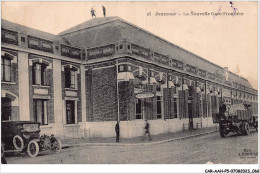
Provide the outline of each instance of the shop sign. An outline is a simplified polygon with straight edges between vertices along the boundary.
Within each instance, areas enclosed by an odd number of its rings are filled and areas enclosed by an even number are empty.
[[[141,99],[150,98],[154,97],[154,94],[150,92],[143,92],[138,94],[137,93],[136,98]]]

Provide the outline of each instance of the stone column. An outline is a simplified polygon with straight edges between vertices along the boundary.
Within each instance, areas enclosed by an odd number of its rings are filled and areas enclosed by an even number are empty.
[[[81,100],[82,108],[81,106],[82,110],[82,122],[86,122],[86,94],[85,79],[85,66],[83,65],[82,64],[80,68],[81,70]]]
[[[61,138],[65,137],[64,136],[63,123],[65,122],[63,119],[63,109],[62,94],[61,69],[61,61],[59,60],[54,59],[53,62],[53,77],[54,95],[54,109],[55,127],[55,134]]]
[[[18,71],[19,77],[18,75],[19,81],[19,106],[20,120],[23,121],[30,121],[30,116],[29,97],[29,64],[28,53],[22,52],[18,52]]]

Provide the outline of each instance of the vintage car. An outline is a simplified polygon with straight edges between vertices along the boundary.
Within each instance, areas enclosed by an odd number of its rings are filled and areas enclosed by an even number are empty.
[[[4,150],[4,152],[23,152],[27,151],[30,157],[36,157],[39,153],[39,151],[42,151],[50,149],[57,153],[60,152],[62,146],[60,140],[59,140],[52,135],[49,136],[45,135],[40,135],[40,123],[38,122],[24,121],[2,121],[1,125],[2,131],[1,129],[2,134],[1,137],[2,147]]]
[[[224,115],[217,114],[218,121],[219,125],[219,130],[221,138],[222,137],[226,137],[230,132],[234,132],[238,134],[241,133],[245,135],[249,135],[250,134],[250,130],[251,128],[255,128],[258,132],[258,117],[255,115],[253,116],[250,109],[251,105],[245,104],[233,104],[231,105],[230,105]]]

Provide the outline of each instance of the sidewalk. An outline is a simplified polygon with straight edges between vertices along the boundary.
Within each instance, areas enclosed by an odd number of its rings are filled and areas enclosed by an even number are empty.
[[[76,139],[71,139],[61,140],[63,148],[85,146],[131,146],[136,145],[134,146],[143,145],[150,145],[157,144],[174,141],[182,139],[194,137],[206,134],[212,133],[217,131],[216,129],[218,128],[214,127],[210,127],[208,128],[196,129],[191,131],[189,130],[182,131],[178,132],[170,133],[155,135],[150,135],[152,136],[152,140],[143,140],[143,137],[125,138],[120,138],[120,142],[116,143],[115,141],[115,137],[105,138],[99,137]]]

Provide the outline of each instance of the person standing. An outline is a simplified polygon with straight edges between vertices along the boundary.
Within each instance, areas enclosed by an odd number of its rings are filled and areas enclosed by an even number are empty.
[[[225,113],[227,108],[226,107],[226,106],[222,100],[220,107],[219,105],[219,113],[221,117],[224,116]]]
[[[102,8],[104,17],[106,17],[106,9],[102,4]]]
[[[147,133],[150,141],[151,139],[152,141],[150,133],[149,128],[150,127],[148,122],[147,121],[147,120],[144,121],[146,122],[145,127],[144,139],[145,141],[146,135]]]
[[[116,138],[116,142],[119,142],[120,129],[119,125],[119,121],[118,120],[115,126]]]

